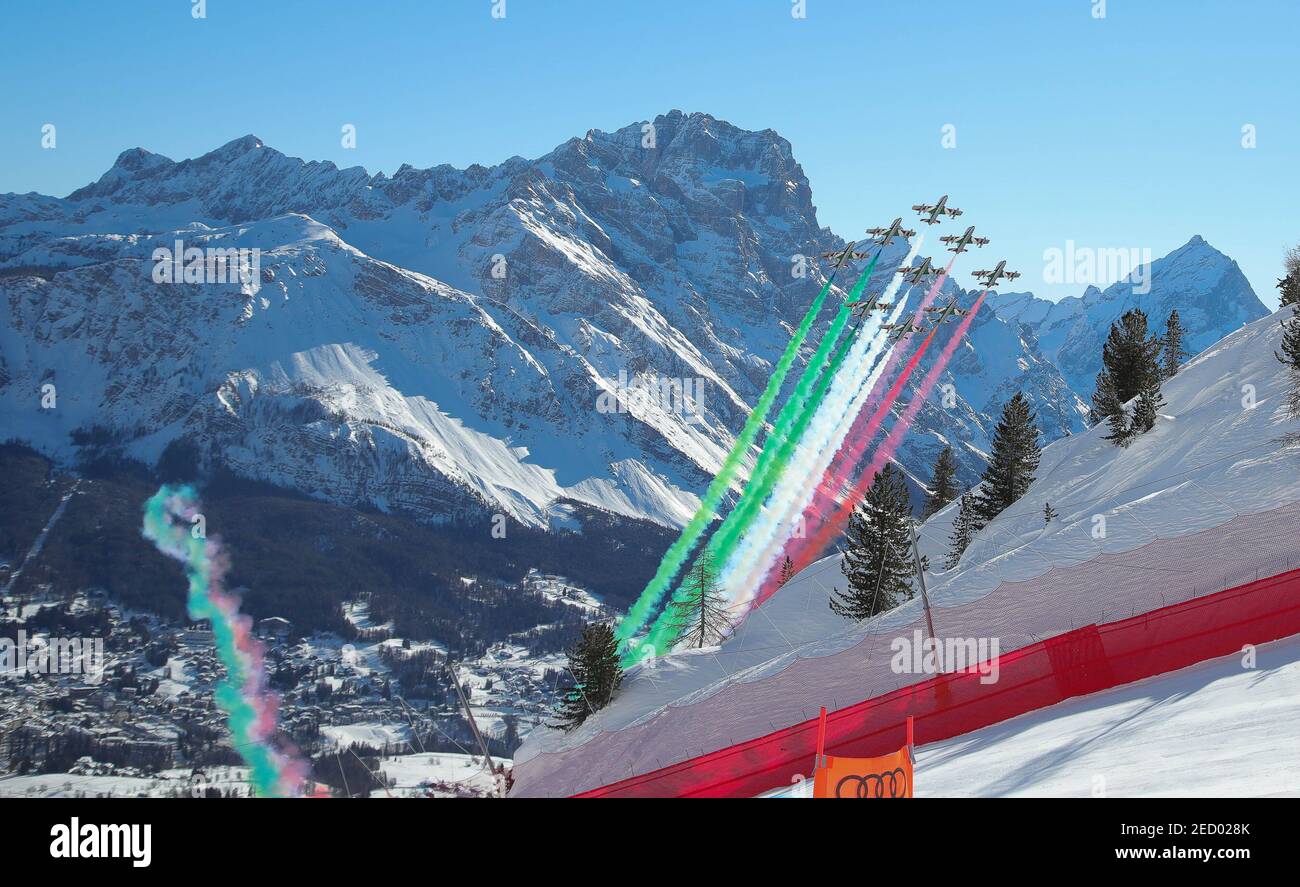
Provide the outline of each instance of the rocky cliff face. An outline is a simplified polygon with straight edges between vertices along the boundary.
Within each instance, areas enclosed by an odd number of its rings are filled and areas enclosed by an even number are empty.
[[[289,158],[248,135],[199,158],[178,162],[138,149],[126,151],[100,180],[62,199],[33,195],[0,195],[0,412],[11,435],[70,459],[73,432],[94,426],[135,456],[151,461],[181,436],[238,471],[336,501],[400,508],[430,519],[499,512],[540,527],[563,521],[565,499],[675,525],[688,518],[824,277],[814,256],[843,242],[817,223],[810,187],[787,142],[773,131],[747,132],[707,115],[674,112],[609,133],[593,131],[533,161],[515,157],[495,167],[402,167],[390,176]],[[974,480],[1001,402],[1022,387],[1035,399],[1048,440],[1082,428],[1082,405],[1066,380],[1086,377],[1092,315],[1026,303],[1017,314],[1007,302],[980,317],[947,375],[957,395],[951,406],[927,405],[899,460],[923,481],[938,446],[952,442],[962,456],[964,480]],[[155,249],[258,249],[257,274],[250,280],[155,283]],[[1176,299],[1208,298],[1206,315],[1183,314],[1197,344],[1226,320],[1207,309],[1243,281],[1189,270],[1189,259],[1170,257],[1155,278]],[[908,246],[899,243],[883,256],[877,280],[901,260]],[[626,383],[658,392],[617,401],[611,396]],[[41,408],[42,385],[55,383],[57,406]],[[1055,319],[1029,328],[1032,311]]]

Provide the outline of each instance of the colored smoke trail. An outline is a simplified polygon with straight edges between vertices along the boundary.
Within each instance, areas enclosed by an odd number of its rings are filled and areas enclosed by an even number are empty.
[[[835,377],[829,395],[800,440],[790,461],[768,502],[751,523],[729,560],[720,567],[719,582],[725,594],[733,603],[743,604],[751,598],[768,565],[779,556],[785,539],[796,527],[798,518],[812,497],[816,484],[851,427],[853,419],[883,373],[884,362],[876,365],[888,338],[880,326],[880,315],[872,313],[846,363],[846,369]],[[905,275],[896,273],[878,302],[889,305],[901,288]],[[906,296],[893,308],[888,323],[896,323],[908,307]],[[924,243],[923,233],[913,245],[902,265],[910,266]]]
[[[878,408],[882,401],[881,397],[874,397],[865,402],[859,409],[859,424],[855,424],[853,435],[846,440],[859,442],[856,452],[849,457],[851,462],[856,464],[866,446],[870,443],[870,434],[863,438],[862,410],[877,408],[876,414],[866,413],[876,417],[875,422],[871,429],[872,435],[884,414]],[[912,320],[913,326],[919,325],[924,318],[926,311],[931,307],[957,258],[956,253],[931,286],[918,306]],[[911,334],[907,335],[891,351],[880,378],[889,378],[898,362],[906,350],[902,344],[909,340]],[[836,454],[833,465],[838,466],[843,464],[846,454],[841,452]],[[892,405],[892,397],[885,396],[889,403],[885,408],[885,413]],[[928,336],[923,345],[919,350],[923,351],[932,336]],[[914,368],[916,361],[911,361],[908,365]],[[910,369],[905,372],[910,375]]]
[[[867,398],[859,400],[855,419],[851,430],[844,438],[830,465],[821,476],[822,480],[814,489],[810,504],[805,505],[801,520],[802,527],[807,527],[834,502],[846,484],[844,480],[835,480],[846,474],[848,478],[886,415],[932,340],[936,330],[932,329],[905,365],[902,371],[883,395],[876,393],[875,385],[888,378],[904,352],[905,337],[892,348],[881,372],[876,376]],[[912,320],[913,325],[919,324],[927,309],[931,306],[957,258],[956,253],[933,283],[919,304]],[[767,565],[766,578],[753,596],[755,604],[760,604],[778,588],[774,581],[782,555],[777,554]],[[804,548],[802,538],[787,539],[785,556],[790,556],[797,569],[802,568],[794,554]],[[809,479],[810,484],[819,475],[813,474]]]
[[[774,371],[718,472],[707,489],[696,512],[664,555],[653,577],[616,628],[615,635],[622,647],[637,632],[652,615],[715,516],[716,512],[756,437],[766,420],[767,414],[783,386],[786,377],[831,288],[838,268],[831,274],[804,316],[778,362]],[[636,658],[625,655],[624,666],[630,665]]]
[[[751,523],[720,573],[720,583],[727,598],[734,603],[743,603],[750,598],[752,590],[750,583],[764,576],[768,556],[776,557],[783,547],[782,529],[787,533],[793,531],[803,510],[800,489],[808,485],[809,477],[820,477],[825,465],[812,474],[805,464],[825,453],[828,462],[833,450],[822,440],[827,435],[819,435],[816,441],[810,432],[805,435],[768,502]],[[865,383],[869,392],[884,367],[882,363],[871,372]],[[864,360],[869,370],[879,355],[879,348],[873,348]],[[883,344],[883,337],[877,335],[870,338]]]
[[[796,570],[802,569],[837,535],[842,532],[854,508],[862,501],[874,480],[875,475],[893,454],[909,429],[910,425],[946,367],[956,349],[961,343],[989,292],[985,290],[976,300],[922,381],[908,405],[885,439],[875,451],[870,463],[860,475],[857,484],[851,487],[832,515],[820,524],[816,532],[808,539],[790,541],[800,543],[790,555]],[[767,574],[761,594],[763,601],[774,592],[779,577],[774,569]],[[921,355],[929,341],[928,337],[916,354]]]
[[[969,311],[959,324],[937,359],[924,378],[902,414],[886,438],[876,450],[870,463],[862,473],[856,486],[839,506],[829,522],[830,526],[846,522],[849,514],[866,493],[874,476],[892,456],[913,420],[964,338],[989,292],[985,290],[976,300]],[[818,530],[821,535],[830,532],[825,525]]]
[[[805,508],[803,515],[805,526],[811,526],[820,521],[824,513],[832,507],[845,490],[852,477],[858,458],[873,439],[877,429],[899,395],[924,354],[937,331],[936,327],[930,331],[903,368],[873,412],[869,410],[859,413],[849,439],[817,486],[812,503]],[[812,549],[808,538],[792,538],[787,541],[785,556],[790,558],[796,572],[808,564],[821,549]],[[773,580],[776,574],[774,569],[770,569],[756,597],[756,603],[761,603],[776,590]],[[846,447],[851,456],[843,456]]]
[[[853,288],[810,360],[789,399],[780,412],[772,433],[765,442],[754,472],[738,503],[709,541],[708,550],[718,564],[726,560],[739,535],[743,532],[778,480],[792,450],[796,445],[846,359],[858,336],[853,334],[836,344],[853,312],[846,304],[860,296],[879,256],[878,251]],[[827,361],[827,355],[832,347],[837,348]]]
[[[749,523],[780,476],[780,469],[848,354],[853,335],[835,347],[853,312],[847,303],[857,299],[865,289],[883,249],[877,251],[858,279],[824,335],[787,401],[783,406],[738,502],[709,541],[706,551],[716,564],[727,559],[740,534]],[[664,651],[671,642],[673,631],[668,608],[663,608],[635,655],[630,652],[623,657],[625,666],[644,656]],[[683,599],[685,586],[677,588],[673,601]]]
[[[851,431],[845,438],[818,488],[811,512],[805,511],[805,520],[823,514],[828,507],[827,500],[834,502],[846,484],[833,482],[836,476],[847,480],[872,441],[877,430],[934,337],[937,328],[932,329],[904,366],[903,370],[883,396],[872,396],[861,405]],[[913,319],[913,325],[919,324],[937,296],[958,256],[954,255],[944,270],[936,279],[918,306]],[[887,380],[906,350],[903,346],[904,338],[892,349],[880,377]]]
[[[187,605],[190,619],[210,621],[218,655],[226,670],[226,677],[215,689],[216,704],[226,713],[235,748],[249,767],[254,793],[262,797],[295,796],[307,774],[307,766],[294,756],[277,749],[272,742],[276,732],[277,698],[266,690],[261,643],[251,636],[251,618],[239,612],[239,599],[221,587],[226,562],[218,540],[195,537],[192,523],[198,511],[195,493],[190,486],[164,486],[145,503],[143,533],[163,553],[183,563],[189,582]]]

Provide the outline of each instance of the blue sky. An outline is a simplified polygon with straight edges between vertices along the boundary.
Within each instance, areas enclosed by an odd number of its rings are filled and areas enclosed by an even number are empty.
[[[1265,304],[1275,305],[1282,251],[1300,240],[1300,117],[1297,112],[1299,5],[1291,0],[1106,0],[1105,18],[1094,18],[1095,0],[806,1],[806,19],[792,17],[793,0],[506,0],[506,18],[492,18],[493,0],[353,3],[331,0],[207,0],[205,20],[193,19],[190,0],[95,2],[6,0],[6,51],[0,58],[0,190],[62,195],[98,177],[124,148],[141,146],[177,159],[200,154],[248,132],[289,155],[390,172],[400,165],[495,163],[515,154],[533,158],[592,128],[609,130],[671,110],[704,111],[748,129],[774,128],[788,139],[810,180],[821,223],[850,238],[944,192],[993,242],[980,259],[1006,258],[1024,273],[1022,287],[1053,298],[1080,293],[1083,284],[1043,282],[1044,250],[1066,246],[1148,249],[1158,257],[1198,234],[1238,261]],[[57,149],[41,149],[41,126],[57,125]],[[339,145],[344,122],[357,126],[356,150]],[[942,147],[942,128],[955,126],[956,148]],[[1245,125],[1255,126],[1256,148],[1241,147]]]

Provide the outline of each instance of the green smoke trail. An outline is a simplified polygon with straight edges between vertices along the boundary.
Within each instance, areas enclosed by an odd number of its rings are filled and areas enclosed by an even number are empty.
[[[855,335],[844,336],[821,374],[816,371],[824,362],[824,351],[833,346],[852,313],[846,302],[855,301],[875,264],[873,259],[825,335],[818,353],[810,362],[793,393],[779,416],[771,438],[767,441],[754,472],[739,502],[710,540],[706,548],[707,555],[716,564],[726,563],[781,476],[799,441],[811,422],[849,352]],[[647,649],[663,652],[672,642],[675,631],[666,609],[654,623],[645,641]],[[679,588],[674,596],[675,600],[681,599],[685,589]]]
[[[197,512],[195,491],[188,485],[175,487],[165,485],[145,503],[143,534],[164,553],[182,562],[188,579],[187,609],[191,620],[209,620],[213,632],[216,650],[227,672],[213,694],[218,705],[226,714],[235,747],[249,768],[252,787],[257,796],[278,796],[291,793],[293,781],[300,776],[301,763],[287,759],[267,743],[267,734],[274,731],[274,714],[263,694],[259,655],[253,656],[248,617],[238,613],[237,599],[220,589],[220,571],[213,558],[220,552],[215,542],[194,535],[189,521]]]
[[[717,474],[705,492],[697,511],[665,554],[655,574],[616,628],[616,637],[622,645],[638,631],[650,617],[709,525],[766,419],[767,414],[783,386],[785,378],[825,301],[836,275],[837,269],[831,274],[804,316],[779,360],[770,378]],[[636,657],[627,655],[623,665],[631,665]]]
[[[779,480],[793,452],[824,399],[827,392],[845,360],[855,339],[853,334],[844,337],[799,414],[781,436],[772,442],[773,454],[761,475],[757,472],[751,481],[753,492],[746,490],[746,501],[741,502],[710,540],[706,548],[716,563],[723,564],[730,557],[734,545],[749,527],[761,506]]]
[[[868,282],[881,253],[879,249],[861,274],[822,339],[800,378],[794,391],[779,413],[772,432],[765,444],[750,480],[742,494],[736,510],[743,508],[756,496],[758,505],[766,498],[766,492],[756,493],[757,487],[765,484],[775,454],[800,415],[819,377],[820,371],[850,318],[852,311],[847,304],[859,299]],[[624,655],[623,666],[628,667],[643,656],[653,656],[662,650],[666,635],[671,633],[661,613],[646,641],[639,646],[635,655],[630,652]],[[689,549],[683,552],[677,565],[666,578],[663,589],[659,591],[653,605],[657,605],[668,585],[690,553]],[[744,521],[746,525],[752,518],[754,505],[746,509]],[[735,526],[740,518],[734,520],[730,514],[722,527]],[[840,361],[847,352],[847,345],[837,352]],[[674,598],[680,597],[684,592],[679,588]],[[708,526],[706,520],[699,533]]]

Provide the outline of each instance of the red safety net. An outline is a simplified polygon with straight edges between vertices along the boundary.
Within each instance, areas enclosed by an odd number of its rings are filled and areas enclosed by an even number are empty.
[[[1085,626],[1001,655],[997,683],[982,683],[980,673],[942,674],[828,714],[826,752],[835,755],[869,757],[890,753],[906,743],[906,717],[914,716],[916,744],[938,742],[1077,696],[1100,691],[1240,651],[1245,644],[1258,644],[1300,633],[1300,569],[1112,622]],[[758,738],[582,793],[577,797],[697,797],[752,796],[789,784],[812,771],[818,723],[816,717]]]

